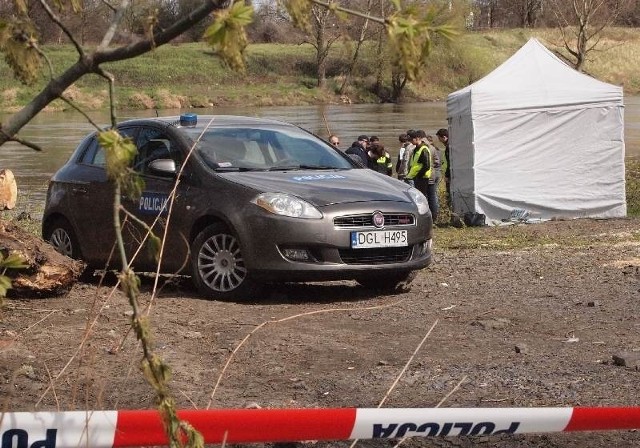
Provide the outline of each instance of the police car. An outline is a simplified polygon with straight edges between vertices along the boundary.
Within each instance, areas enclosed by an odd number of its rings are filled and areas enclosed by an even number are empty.
[[[138,250],[149,239],[143,223],[164,240],[163,256],[159,262],[161,273],[190,275],[201,294],[214,299],[250,299],[257,286],[268,282],[354,280],[367,287],[391,288],[408,284],[416,272],[431,262],[432,221],[426,198],[417,190],[393,178],[359,166],[342,152],[316,136],[294,125],[273,120],[235,116],[202,116],[184,114],[180,116],[130,120],[118,124],[118,132],[134,141],[138,152],[132,167],[145,183],[140,197],[122,199],[122,205],[131,216],[120,213],[126,250],[135,270],[156,272],[158,262],[149,250]],[[118,259],[112,255],[116,239],[113,221],[114,184],[108,180],[105,168],[105,153],[93,133],[83,139],[68,161],[50,180],[42,225],[42,236],[64,255],[84,260],[94,268],[118,267]]]

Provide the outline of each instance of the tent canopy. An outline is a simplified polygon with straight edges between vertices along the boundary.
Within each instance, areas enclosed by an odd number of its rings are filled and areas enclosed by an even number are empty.
[[[514,216],[514,211],[525,211],[529,219],[542,219],[580,217],[617,217],[626,215],[624,176],[623,95],[622,88],[596,80],[571,68],[535,39],[531,39],[510,58],[484,78],[448,96],[447,108],[450,136],[451,191],[454,211],[460,214],[483,214],[489,222],[500,222]]]

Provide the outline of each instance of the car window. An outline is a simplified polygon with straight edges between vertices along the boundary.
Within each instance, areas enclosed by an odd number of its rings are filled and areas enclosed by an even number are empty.
[[[354,166],[326,143],[316,137],[301,130],[277,129],[233,128],[211,130],[203,135],[196,146],[196,151],[205,162],[213,168],[235,169],[253,169],[260,170],[284,168],[326,168],[347,169]]]
[[[94,135],[89,142],[80,162],[86,164],[99,166],[104,167],[106,163],[106,159],[104,149],[99,145],[97,140]]]
[[[178,166],[182,161],[182,157],[181,153],[177,147],[167,135],[163,131],[153,128],[141,128],[137,140],[137,145],[138,153],[135,159],[133,169],[142,174],[152,174],[148,164],[154,160],[163,159],[173,159]]]
[[[80,160],[80,163],[102,167],[106,166],[106,156],[104,148],[99,145],[96,134],[90,137],[90,140],[87,144],[87,148],[83,153]],[[117,130],[125,137],[132,138],[135,136],[136,130],[131,128],[125,128]]]

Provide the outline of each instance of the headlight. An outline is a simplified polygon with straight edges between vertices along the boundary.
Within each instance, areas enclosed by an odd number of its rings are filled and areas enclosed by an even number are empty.
[[[418,214],[426,214],[429,210],[428,202],[426,197],[418,190],[413,187],[406,191],[406,192],[411,199],[416,205],[418,209]]]
[[[312,205],[294,196],[283,193],[262,193],[255,198],[252,202],[270,212],[277,215],[308,219],[318,219],[322,218],[322,214]]]

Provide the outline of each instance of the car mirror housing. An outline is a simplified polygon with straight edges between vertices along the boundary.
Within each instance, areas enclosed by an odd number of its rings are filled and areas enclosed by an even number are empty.
[[[177,171],[175,161],[172,159],[157,159],[150,162],[148,166],[153,172],[162,175],[175,175]]]

